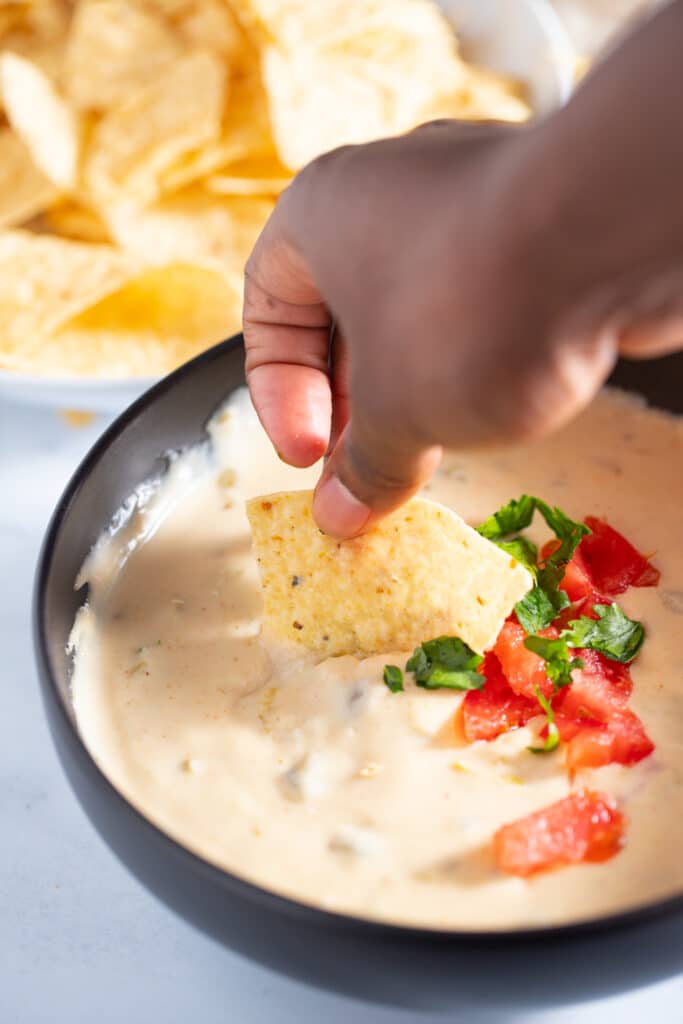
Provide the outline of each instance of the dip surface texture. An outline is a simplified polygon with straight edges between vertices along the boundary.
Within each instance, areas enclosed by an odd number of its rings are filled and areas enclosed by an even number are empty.
[[[244,506],[245,498],[271,491],[313,486],[318,470],[293,470],[277,460],[242,392],[210,425],[211,442],[175,457],[160,484],[141,488],[87,560],[78,582],[89,582],[89,599],[73,626],[73,699],[81,734],[98,764],[120,791],[158,826],[201,856],[257,884],[316,906],[399,923],[442,928],[490,929],[558,924],[610,914],[683,891],[683,529],[683,421],[645,408],[633,397],[606,392],[576,421],[552,438],[514,451],[449,455],[425,492],[476,525],[504,503],[524,492],[540,495],[578,520],[591,513],[605,518],[662,569],[659,588],[633,589],[619,599],[627,614],[644,622],[648,640],[632,668],[634,691],[631,704],[656,745],[655,753],[634,767],[612,766],[579,772],[572,786],[585,785],[616,796],[629,820],[627,846],[610,862],[570,867],[526,880],[497,873],[489,847],[496,828],[561,798],[570,791],[562,749],[542,757],[529,754],[543,720],[486,742],[467,744],[454,733],[453,718],[463,694],[420,690],[406,675],[406,693],[392,694],[381,679],[385,663],[403,664],[411,651],[395,651],[362,660],[347,656],[318,661],[310,654],[264,646],[259,637],[262,601]],[[535,527],[535,540],[546,539],[542,527]]]

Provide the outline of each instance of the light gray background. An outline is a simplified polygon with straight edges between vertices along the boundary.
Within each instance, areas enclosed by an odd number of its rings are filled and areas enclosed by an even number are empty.
[[[55,411],[31,409],[0,402],[0,671],[2,699],[0,750],[0,1024],[91,1024],[142,1024],[154,1020],[166,1024],[284,1024],[309,1020],[340,1024],[423,1024],[445,1019],[369,1006],[313,990],[273,974],[215,945],[159,905],[117,862],[87,822],[61,773],[44,721],[32,657],[29,624],[30,590],[40,541],[53,505],[77,462],[106,424],[102,418],[84,429],[69,428]],[[683,977],[652,988],[581,1008],[581,1024],[603,1024],[610,1020],[638,1024],[648,1019],[683,1024]],[[537,1014],[467,1014],[466,1024],[570,1024],[578,1019],[577,1008]]]

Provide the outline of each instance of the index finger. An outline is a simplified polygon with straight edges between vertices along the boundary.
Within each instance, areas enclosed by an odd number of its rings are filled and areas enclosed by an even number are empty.
[[[328,364],[331,317],[314,283],[303,258],[285,238],[278,205],[260,236],[245,269],[245,292],[243,314],[247,381],[256,411],[275,448],[284,460],[296,466],[309,466],[321,457],[328,447],[331,419],[331,399]]]

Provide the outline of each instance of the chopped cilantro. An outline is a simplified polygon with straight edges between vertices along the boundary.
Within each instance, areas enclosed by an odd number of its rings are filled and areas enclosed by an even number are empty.
[[[467,690],[480,689],[484,686],[485,678],[475,670],[484,659],[475,653],[458,637],[442,636],[426,642],[416,648],[412,656],[406,664],[406,670],[414,674],[416,685],[428,689],[445,689]]]
[[[534,635],[524,638],[524,646],[531,651],[544,659],[546,663],[546,674],[557,690],[572,683],[571,674],[572,670],[583,667],[583,661],[579,658],[570,659],[567,641],[561,637],[557,639],[548,638]]]
[[[584,616],[570,622],[567,628],[562,631],[561,636],[568,646],[594,649],[610,659],[622,663],[627,663],[633,660],[643,645],[645,634],[644,628],[641,623],[628,617],[616,602],[609,605],[594,604],[593,610],[599,616],[597,620]]]
[[[558,507],[552,508],[540,499],[535,498],[536,506],[550,528],[556,535],[560,541],[560,546],[547,560],[546,564],[551,563],[556,566],[564,566],[570,560],[583,537],[591,533],[590,528],[584,524],[573,521]]]
[[[477,528],[479,533],[489,540],[496,541],[508,537],[529,526],[538,500],[528,495],[523,495],[518,499],[512,499]]]
[[[559,507],[552,507],[539,498],[523,494],[519,499],[513,499],[490,517],[478,527],[478,532],[510,553],[527,567],[536,578],[536,585],[514,606],[518,619],[527,632],[533,633],[548,626],[560,611],[571,603],[566,594],[558,588],[566,566],[583,537],[592,532],[586,525],[571,520]],[[555,534],[560,542],[556,550],[549,555],[542,568],[536,569],[536,549],[526,538],[511,536],[530,525],[535,510],[539,511],[548,526]]]
[[[543,568],[539,574],[539,581],[515,606],[515,612],[520,623],[526,631],[531,634],[545,628],[554,620],[558,613],[570,604],[569,599],[565,592],[552,586]]]
[[[572,669],[582,667],[581,659],[569,659],[569,648],[586,648],[595,650],[612,660],[622,663],[627,663],[633,660],[641,648],[645,637],[644,628],[640,622],[629,619],[617,603],[609,605],[593,605],[594,612],[599,616],[597,620],[584,616],[569,622],[567,627],[562,630],[558,639],[549,639],[533,635],[525,637],[524,646],[545,659],[547,664],[546,672],[557,688],[571,682],[570,674]]]
[[[501,541],[497,542],[498,546],[509,554],[528,569],[535,577],[537,573],[537,565],[538,551],[536,545],[526,537],[520,536],[507,541]]]
[[[383,680],[386,685],[392,693],[402,692],[404,690],[403,681],[403,674],[400,668],[394,665],[384,665]]]
[[[526,749],[535,754],[541,754],[551,752],[556,749],[559,744],[559,731],[554,721],[554,713],[551,704],[544,696],[538,686],[536,686],[536,693],[538,701],[546,715],[547,723],[547,737],[542,747],[529,747]]]

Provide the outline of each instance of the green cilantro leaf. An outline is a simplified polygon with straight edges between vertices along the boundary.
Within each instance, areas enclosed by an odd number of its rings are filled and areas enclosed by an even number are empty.
[[[571,671],[584,666],[581,658],[570,658],[567,640],[562,636],[558,639],[546,638],[538,636],[529,636],[524,639],[524,647],[543,658],[546,663],[546,674],[557,690],[572,683]]]
[[[641,648],[645,638],[645,630],[641,623],[628,617],[616,602],[609,605],[594,605],[593,609],[599,617],[597,620],[584,616],[570,622],[567,628],[562,631],[561,636],[570,647],[590,648],[599,652],[612,660],[622,663],[627,663],[633,660]]]
[[[523,495],[518,499],[513,499],[491,516],[477,528],[481,535],[496,543],[528,568],[536,578],[536,585],[515,607],[518,619],[528,633],[534,633],[548,626],[562,609],[570,604],[568,597],[559,587],[564,574],[564,568],[571,558],[582,538],[591,532],[588,527],[569,518],[560,508],[551,506],[538,497]],[[529,527],[536,509],[540,512],[546,523],[560,541],[559,546],[546,560],[541,570],[536,567],[537,553],[534,545],[525,537],[510,537],[517,531]]]
[[[400,668],[394,665],[385,665],[383,672],[383,681],[392,693],[402,692],[404,690],[403,681],[403,674]]]
[[[487,539],[496,541],[524,529],[530,525],[536,505],[536,499],[528,495],[523,495],[518,499],[512,499],[477,528],[478,532]]]
[[[591,533],[591,529],[584,524],[573,521],[558,507],[551,507],[541,499],[535,498],[536,507],[543,517],[547,525],[556,535],[561,542],[559,548],[551,555],[547,561],[555,566],[563,566],[570,560],[583,537]]]
[[[523,535],[506,541],[498,541],[494,543],[509,554],[528,569],[535,578],[537,572],[537,566],[538,550],[536,545]]]
[[[554,721],[554,712],[550,703],[544,696],[538,686],[536,686],[536,693],[538,701],[546,715],[547,723],[547,737],[542,747],[529,747],[526,749],[535,754],[542,754],[550,752],[556,749],[559,744],[560,737],[558,728]]]
[[[416,679],[428,674],[430,670],[430,662],[424,649],[423,645],[414,650],[413,654],[406,664],[406,671],[412,672],[415,675]]]
[[[570,601],[566,593],[559,588],[564,575],[564,569],[583,537],[590,533],[589,528],[572,520],[560,509],[556,507],[552,508],[540,499],[535,498],[536,506],[550,528],[556,535],[560,541],[558,548],[548,556],[542,569],[538,570],[535,590],[543,592],[545,600],[537,593],[529,602],[527,594],[515,607],[519,621],[528,632],[535,632],[548,626],[563,609],[569,606]]]
[[[547,627],[555,618],[559,612],[570,604],[569,599],[565,592],[556,587],[544,587],[540,580],[515,606],[515,610],[518,620],[527,633],[535,633]]]
[[[475,670],[484,659],[474,652],[458,637],[443,636],[425,642],[417,648],[406,664],[406,670],[414,674],[416,685],[428,689],[439,689],[443,688],[461,690],[481,689],[485,682],[484,677]]]

